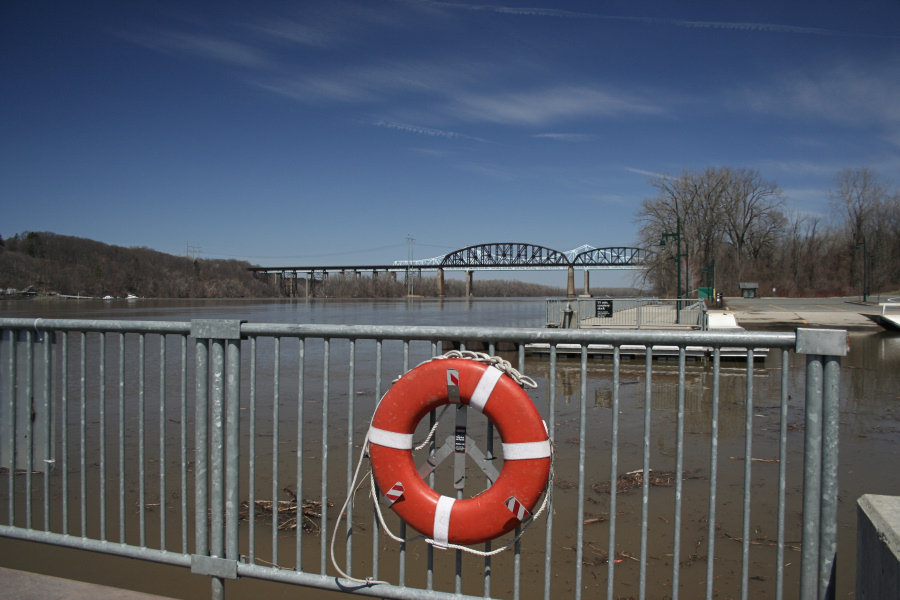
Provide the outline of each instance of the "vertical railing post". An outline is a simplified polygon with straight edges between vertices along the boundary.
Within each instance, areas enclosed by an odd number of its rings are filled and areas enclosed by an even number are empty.
[[[833,598],[837,535],[838,399],[840,380],[840,356],[845,356],[849,350],[847,331],[797,329],[796,353],[807,355],[806,381],[806,407],[803,489],[803,520],[800,594],[801,600]]]
[[[198,320],[191,321],[191,334],[197,341],[195,446],[196,450],[195,493],[196,546],[191,565],[192,573],[211,576],[211,599],[224,600],[224,579],[237,579],[238,546],[239,438],[240,371],[240,320]]]
[[[195,366],[196,370],[195,425],[194,433],[195,437],[195,552],[198,555],[209,555],[208,487],[208,355],[209,351],[208,340],[196,338]]]
[[[210,523],[209,540],[209,557],[214,558],[224,558],[224,458],[223,454],[224,446],[224,348],[222,339],[210,339],[210,355],[209,424],[209,519]],[[212,600],[220,600],[224,598],[224,578],[213,576],[212,581]]]
[[[239,494],[240,417],[240,376],[241,362],[240,339],[228,339],[226,343],[226,430],[225,481],[226,539],[225,558],[235,561],[239,560],[238,539],[239,520],[238,513],[240,505]]]
[[[822,502],[820,510],[822,525],[820,529],[819,552],[819,598],[833,600],[835,596],[835,581],[837,541],[838,469],[840,363],[840,356],[827,356],[825,360],[823,372],[823,400],[822,479],[821,496]]]

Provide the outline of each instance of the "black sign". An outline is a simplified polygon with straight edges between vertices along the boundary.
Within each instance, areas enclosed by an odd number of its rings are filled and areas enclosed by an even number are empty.
[[[609,318],[613,316],[613,311],[612,300],[595,300],[595,317],[602,318]]]
[[[466,453],[466,427],[462,426],[457,426],[455,434],[455,453]]]

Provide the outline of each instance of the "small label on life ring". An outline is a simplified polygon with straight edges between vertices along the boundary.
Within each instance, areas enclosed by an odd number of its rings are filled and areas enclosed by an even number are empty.
[[[523,521],[531,516],[531,514],[519,500],[512,496],[505,501],[507,507],[519,521]]]
[[[458,370],[454,369],[447,369],[446,373],[447,379],[448,401],[453,404],[459,404],[461,403],[459,387],[460,379]]]
[[[466,426],[457,426],[455,433],[455,453],[466,453]]]
[[[384,494],[390,505],[391,505],[402,496],[405,490],[402,482],[398,481],[392,486],[393,487]]]

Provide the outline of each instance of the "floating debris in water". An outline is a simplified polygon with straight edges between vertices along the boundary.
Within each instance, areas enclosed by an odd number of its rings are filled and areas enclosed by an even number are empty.
[[[622,474],[617,477],[616,484],[616,494],[626,494],[637,488],[643,487],[643,469]],[[650,486],[672,487],[675,483],[675,473],[672,471],[658,471],[650,470],[648,479]],[[591,487],[597,494],[609,493],[610,485],[608,481],[594,483]],[[697,479],[701,476],[697,474],[700,469],[682,472],[683,479]]]
[[[297,494],[289,488],[284,488],[284,492],[292,499],[288,500],[281,500],[274,502],[270,500],[255,500],[253,514],[257,520],[271,521],[275,517],[278,523],[277,529],[283,531],[292,531],[298,528],[298,517],[302,517],[301,526],[304,533],[319,533],[320,527],[322,502],[305,499],[300,503],[301,510],[298,515]],[[251,517],[250,501],[243,501],[240,505],[239,518],[244,521],[249,521]],[[328,502],[327,506],[332,507],[332,503]]]

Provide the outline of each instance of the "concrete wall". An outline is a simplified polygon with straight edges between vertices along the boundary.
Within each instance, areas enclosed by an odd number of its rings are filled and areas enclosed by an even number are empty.
[[[890,599],[900,598],[900,497],[871,495],[864,495],[858,499],[857,556],[857,577],[855,598],[859,600]]]

